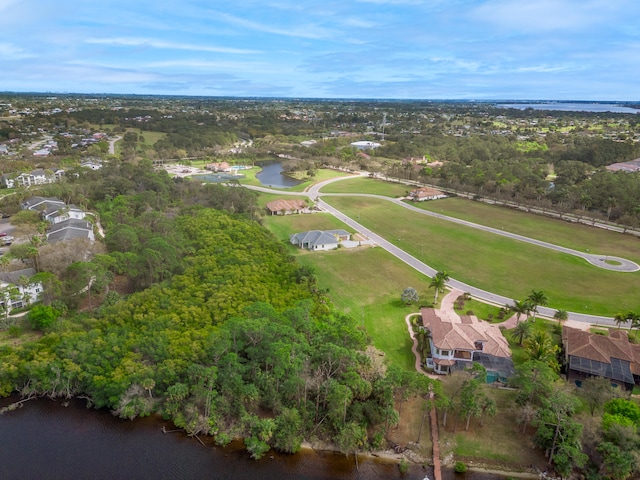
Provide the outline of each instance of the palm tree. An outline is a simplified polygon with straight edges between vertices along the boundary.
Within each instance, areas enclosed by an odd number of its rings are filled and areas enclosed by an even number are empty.
[[[622,324],[625,324],[628,320],[626,314],[620,313],[616,313],[613,318],[619,330],[620,329]]]
[[[449,274],[445,271],[438,271],[432,279],[429,288],[435,288],[434,304],[438,303],[437,302],[439,292],[440,293],[445,291],[446,283],[449,279]]]
[[[523,315],[528,316],[532,308],[530,302],[527,300],[520,301],[515,299],[513,305],[507,305],[507,308],[512,312],[516,314],[517,318],[517,322],[520,322],[520,317]]]
[[[537,311],[537,306],[544,306],[548,304],[548,299],[542,291],[538,291],[532,290],[531,294],[527,297],[526,301],[528,301],[532,307],[531,310],[533,313],[533,319],[535,323]]]
[[[558,309],[554,314],[553,318],[558,321],[561,326],[567,319],[568,321],[568,313],[566,310]]]
[[[540,361],[546,363],[555,370],[558,370],[559,366],[556,355],[559,350],[558,346],[553,344],[551,337],[544,331],[538,331],[528,338],[524,344],[530,359]]]
[[[529,337],[531,333],[531,329],[532,325],[530,322],[518,322],[515,327],[511,332],[512,337],[518,340],[519,345],[522,346],[524,339]]]

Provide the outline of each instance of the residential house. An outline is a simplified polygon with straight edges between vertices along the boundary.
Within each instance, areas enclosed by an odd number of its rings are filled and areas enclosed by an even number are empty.
[[[45,209],[51,205],[58,205],[62,208],[65,204],[65,202],[56,198],[52,197],[44,197],[34,196],[24,201],[21,205],[22,209],[25,210],[27,209],[41,211]]]
[[[86,220],[82,220],[74,218],[70,218],[54,224],[47,229],[46,236],[48,243],[54,243],[62,241],[66,241],[80,238],[87,239],[92,242],[96,239],[93,230],[93,225]]]
[[[56,224],[69,219],[76,219],[81,220],[85,218],[86,214],[83,210],[72,204],[67,205],[67,204],[60,205],[55,203],[44,202],[42,205],[46,207],[40,211],[43,219],[53,224]]]
[[[47,173],[44,169],[37,169],[27,173],[21,173],[15,178],[15,182],[19,185],[26,187],[36,185],[41,185],[45,184],[52,183],[56,180],[56,176],[51,173]]]
[[[446,198],[446,194],[436,189],[429,187],[421,187],[410,191],[409,196],[412,201],[418,201],[433,200],[442,198]]]
[[[315,230],[293,234],[290,238],[290,242],[294,245],[298,245],[301,249],[318,250],[330,250],[338,248],[340,242],[349,240],[350,236],[350,233],[341,229],[335,230],[327,230],[325,231]]]
[[[563,326],[562,337],[568,379],[580,386],[582,380],[591,376],[598,376],[610,379],[612,384],[624,386],[625,390],[632,390],[634,385],[640,382],[640,345],[630,343],[627,331],[619,329],[610,329],[607,336],[588,332],[584,330]]]
[[[458,316],[454,314],[444,315],[440,312],[432,308],[422,308],[421,313],[423,326],[428,334],[431,358],[427,360],[427,365],[433,368],[434,372],[440,374],[447,374],[457,370],[461,370],[469,366],[474,362],[482,364],[487,370],[487,381],[492,382],[497,380],[504,381],[515,372],[508,343],[498,326],[478,319],[471,315]]]
[[[349,144],[359,150],[369,150],[377,148],[381,146],[381,144],[376,142],[370,141],[357,141]]]
[[[43,287],[41,283],[28,281],[36,274],[34,268],[29,268],[10,272],[0,273],[0,308],[7,313],[16,308],[20,308],[38,301],[42,295]]]
[[[79,165],[83,168],[88,168],[95,171],[101,169],[102,167],[102,163],[96,161],[88,160],[83,162]]]
[[[291,200],[280,199],[266,203],[266,209],[270,215],[287,215],[301,213],[308,213],[309,211],[308,206],[306,200]]]
[[[5,145],[0,145],[0,155],[7,155],[9,152],[8,147]]]

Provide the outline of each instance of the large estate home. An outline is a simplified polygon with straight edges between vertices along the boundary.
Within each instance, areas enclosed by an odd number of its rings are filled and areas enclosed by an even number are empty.
[[[608,335],[595,334],[584,330],[564,326],[562,330],[562,338],[568,379],[577,385],[581,385],[581,381],[591,376],[598,376],[608,378],[614,386],[622,385],[627,390],[632,390],[634,385],[640,382],[640,345],[630,343],[627,331],[618,329],[609,329]]]
[[[443,312],[430,308],[421,308],[422,322],[428,333],[431,356],[427,363],[437,374],[446,374],[469,367],[473,361],[482,364],[487,370],[487,382],[493,382],[497,380],[504,381],[515,372],[508,343],[498,326],[478,319],[472,315],[465,315],[459,316],[450,312],[445,316]]]

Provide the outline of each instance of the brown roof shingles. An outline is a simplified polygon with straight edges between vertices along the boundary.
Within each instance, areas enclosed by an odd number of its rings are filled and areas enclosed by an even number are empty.
[[[567,355],[574,356],[609,364],[611,363],[611,357],[630,362],[634,373],[640,372],[640,345],[634,345],[630,343],[626,332],[619,330],[611,330],[609,336],[605,336],[591,333],[586,331],[564,326],[562,333],[562,337],[566,350]]]
[[[483,353],[499,357],[511,358],[511,352],[507,342],[498,326],[479,320],[473,316],[461,316],[462,323],[454,323],[440,318],[433,308],[423,308],[421,312],[424,326],[430,328],[432,341],[436,347],[442,350],[477,350],[476,342],[483,342]]]

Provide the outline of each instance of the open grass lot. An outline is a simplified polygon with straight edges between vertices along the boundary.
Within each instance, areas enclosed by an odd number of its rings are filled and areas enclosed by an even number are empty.
[[[399,197],[404,196],[413,188],[402,184],[389,182],[378,179],[374,179],[361,177],[331,183],[321,189],[321,193],[361,193],[374,194],[392,197]]]
[[[573,224],[559,220],[457,197],[453,197],[436,201],[411,203],[413,205],[431,211],[480,224],[541,240],[580,251],[617,256],[640,262],[640,239],[631,235],[626,235],[578,224]]]
[[[329,296],[335,307],[347,314],[362,321],[375,346],[386,354],[389,361],[410,371],[415,371],[415,361],[411,350],[411,343],[404,318],[407,314],[418,311],[417,306],[406,306],[400,299],[401,292],[408,286],[415,287],[421,298],[430,298],[432,293],[427,290],[428,284],[426,279],[380,248],[361,248],[351,250],[343,249],[327,252],[305,252],[296,258],[300,264],[312,266],[316,271],[320,288],[329,288]]]
[[[640,310],[640,298],[636,295],[640,288],[640,273],[622,273],[604,270],[591,265],[579,258],[434,218],[427,217],[381,200],[362,197],[326,197],[325,201],[352,217],[360,216],[359,222],[438,270],[445,270],[454,278],[474,286],[515,299],[525,298],[533,290],[542,290],[549,297],[549,307],[571,311],[612,316],[619,311]]]
[[[499,389],[484,384],[484,393],[495,400],[499,414],[492,418],[485,418],[483,426],[480,425],[480,420],[475,418],[471,419],[469,431],[465,431],[466,418],[456,418],[456,413],[449,413],[446,428],[442,425],[442,413],[439,414],[439,429],[442,459],[452,453],[456,460],[467,461],[472,460],[476,463],[498,464],[507,470],[517,471],[525,466],[533,464],[544,470],[546,461],[542,450],[536,449],[531,441],[530,435],[534,431],[530,426],[526,437],[521,434],[522,426],[517,423],[517,407],[514,402],[515,391]],[[460,385],[452,375],[443,381],[443,387],[448,394],[452,394]]]

